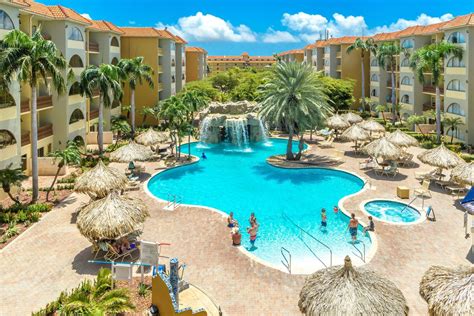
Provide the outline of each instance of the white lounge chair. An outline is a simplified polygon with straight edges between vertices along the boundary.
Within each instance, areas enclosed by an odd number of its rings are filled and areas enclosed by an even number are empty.
[[[430,184],[430,180],[423,180],[421,187],[414,189],[414,195],[417,196],[425,197],[426,196],[432,197],[431,191],[429,189]]]
[[[320,143],[320,147],[324,147],[328,148],[333,147],[333,143],[335,138],[332,135],[330,136],[324,141]]]

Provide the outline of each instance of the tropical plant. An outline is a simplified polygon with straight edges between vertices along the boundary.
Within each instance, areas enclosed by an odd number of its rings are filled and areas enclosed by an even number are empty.
[[[418,129],[423,136],[425,136],[425,135],[422,130],[419,126],[420,124],[424,124],[426,121],[426,117],[422,115],[411,115],[407,120],[408,124],[411,124],[418,128]]]
[[[226,93],[231,91],[233,89],[238,85],[238,80],[236,76],[231,72],[223,72],[215,75],[216,76],[211,77],[211,81],[213,86],[221,91]]]
[[[451,138],[450,142],[452,145],[454,138],[454,134],[456,130],[457,132],[458,127],[464,124],[462,119],[458,117],[454,117],[446,116],[443,121],[443,125],[447,128],[446,132],[450,131],[451,129]]]
[[[391,79],[391,104],[396,106],[396,78],[395,74],[397,65],[397,57],[401,51],[400,46],[394,42],[386,42],[376,48],[376,57],[378,61],[380,67],[384,68],[388,71],[390,71]],[[395,106],[392,106],[392,122],[395,123],[397,115],[396,108]]]
[[[463,47],[445,41],[441,41],[421,48],[415,51],[410,57],[410,66],[415,73],[420,83],[425,84],[425,78],[424,73],[430,72],[431,76],[431,83],[435,86],[436,92],[436,98],[435,102],[436,106],[436,139],[438,143],[441,141],[441,103],[440,90],[439,86],[442,79],[442,72],[444,68],[444,59],[451,55],[461,59],[463,54]]]
[[[375,111],[378,113],[381,113],[383,121],[384,121],[384,126],[387,122],[386,121],[385,114],[384,114],[387,110],[388,109],[387,105],[384,105],[380,104],[375,107]]]
[[[68,141],[65,149],[61,150],[56,150],[51,153],[50,152],[50,156],[54,158],[55,162],[57,165],[57,170],[55,176],[51,185],[47,191],[46,196],[46,201],[50,200],[49,199],[49,195],[55,184],[57,180],[59,173],[64,166],[75,165],[80,165],[81,161],[81,153],[79,145],[73,141]]]
[[[122,105],[121,107],[122,111],[126,112],[126,116],[127,120],[130,119],[131,105]]]
[[[147,119],[150,115],[152,118],[155,114],[155,110],[154,107],[144,107],[141,109],[142,119],[142,127],[144,127]],[[133,131],[133,127],[132,130],[132,134],[134,135]]]
[[[93,97],[94,91],[99,91],[99,108],[98,131],[98,139],[99,155],[103,155],[103,115],[104,107],[110,107],[114,100],[119,100],[122,96],[123,92],[120,83],[120,81],[123,77],[121,70],[116,66],[109,64],[101,64],[100,66],[90,65],[81,73],[80,84],[81,95],[91,98]]]
[[[148,65],[144,64],[144,57],[141,56],[130,59],[121,59],[118,64],[118,66],[122,71],[130,89],[130,102],[131,110],[130,108],[131,118],[132,138],[134,137],[136,128],[135,121],[135,92],[137,85],[141,85],[145,82],[152,90],[154,88],[153,73],[154,75],[153,69]],[[145,123],[145,117],[143,121]]]
[[[0,49],[0,72],[4,81],[9,84],[13,81],[17,81],[28,84],[31,89],[31,107],[30,111],[31,115],[31,152],[32,162],[31,166],[32,180],[32,203],[38,199],[39,192],[38,175],[38,126],[37,103],[37,90],[40,82],[49,83],[60,95],[66,91],[66,85],[65,72],[67,67],[67,63],[60,51],[52,41],[45,40],[38,29],[31,37],[19,30],[14,30],[8,33],[2,41]]]
[[[364,62],[366,54],[372,54],[376,55],[376,50],[377,46],[372,38],[369,38],[364,41],[363,39],[357,38],[353,44],[346,48],[346,53],[349,54],[356,50],[359,50],[361,59],[361,90],[362,106],[365,111],[365,91],[366,87],[365,76],[365,62]]]
[[[172,142],[178,146],[177,154],[177,158],[180,158],[181,148],[181,140],[184,133],[188,129],[188,124],[187,120],[188,110],[184,104],[181,98],[176,96],[172,96],[164,101],[160,104],[160,116],[164,118],[166,121],[170,130],[170,135]]]
[[[13,164],[9,164],[6,168],[0,171],[0,182],[2,186],[3,191],[10,197],[10,199],[16,203],[20,203],[18,199],[17,199],[12,195],[11,190],[12,186],[20,186],[22,181],[28,178],[23,172],[22,168],[11,168]]]
[[[323,73],[319,73],[320,77],[327,94],[330,98],[332,102],[330,105],[334,107],[335,111],[345,110],[350,108],[350,107],[354,102],[353,92],[354,90],[354,81],[352,80],[338,79],[323,75]]]
[[[189,126],[188,135],[188,158],[192,157],[191,156],[191,142],[190,140],[192,132],[193,124],[195,113],[201,110],[207,106],[209,101],[207,97],[201,92],[197,91],[186,91],[180,96],[181,100],[186,108],[187,112],[187,118]]]
[[[116,117],[111,119],[111,129],[112,131],[115,135],[115,144],[124,136],[122,135],[127,135],[131,133],[131,127],[129,123],[124,119],[120,117]]]
[[[328,103],[328,98],[324,91],[324,87],[318,75],[312,70],[311,66],[303,63],[293,63],[279,62],[273,70],[268,82],[262,86],[262,93],[263,99],[259,113],[264,120],[275,125],[284,127],[289,132],[286,154],[286,160],[299,160],[304,146],[304,141],[303,137],[305,130],[323,125],[328,115],[334,111]],[[292,151],[293,138],[295,134],[299,134],[299,152],[295,156]]]

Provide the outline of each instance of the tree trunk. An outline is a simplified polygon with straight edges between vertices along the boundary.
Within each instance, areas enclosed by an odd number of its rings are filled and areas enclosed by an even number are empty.
[[[60,171],[63,166],[63,164],[58,164],[58,168],[52,183],[50,187],[47,192],[46,197],[46,201],[49,201],[49,195],[52,189],[53,189],[58,177]]]
[[[11,200],[18,204],[20,203],[18,199],[15,199],[13,195],[11,193],[11,189],[9,185],[7,186],[2,186],[3,191],[8,195]]]
[[[99,155],[102,156],[103,154],[103,117],[104,97],[102,91],[100,94],[99,106],[98,129],[98,139]]]
[[[289,134],[287,146],[286,157],[287,160],[294,160],[294,156],[292,150],[292,145],[293,133],[293,129],[291,126],[289,129]]]
[[[437,141],[438,145],[441,141],[441,107],[440,90],[438,84],[436,84],[436,127]]]
[[[451,139],[450,143],[453,144],[454,136],[454,128],[451,128],[452,132]]]
[[[38,198],[39,194],[38,169],[38,134],[37,111],[37,88],[34,84],[31,88],[31,142],[32,176],[32,203],[36,202]]]
[[[135,122],[135,89],[131,89],[130,105],[131,105],[129,113],[131,114],[131,129],[132,139],[134,139],[136,127]]]
[[[393,68],[392,66],[391,76],[392,84],[391,82],[392,90],[392,94],[391,98],[392,104],[392,123],[395,123],[396,119],[396,100],[395,81],[395,73]]]
[[[364,111],[366,110],[365,105],[365,74],[364,59],[364,55],[362,52],[361,57],[361,77],[362,89],[361,93],[362,103],[362,107]]]
[[[302,152],[304,148],[304,133],[302,133],[299,140],[298,148],[299,150],[297,156],[296,154],[295,160],[300,160],[302,155]]]

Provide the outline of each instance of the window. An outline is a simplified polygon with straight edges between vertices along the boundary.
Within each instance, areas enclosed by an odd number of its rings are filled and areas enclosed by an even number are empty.
[[[70,60],[69,62],[69,66],[73,68],[83,68],[84,66],[82,59],[77,55],[73,55]]]
[[[376,82],[380,81],[379,80],[378,75],[376,74],[372,74],[371,79],[371,81]]]
[[[463,34],[459,32],[454,32],[453,34],[452,32],[448,38],[448,42],[452,43],[457,44],[465,43],[465,38]]]
[[[115,57],[114,57],[111,62],[111,64],[116,66],[118,63],[119,62],[117,58]]]
[[[402,42],[402,48],[409,49],[414,47],[413,40],[409,39],[407,39]]]
[[[401,103],[405,103],[408,104],[410,103],[410,99],[408,95],[403,95],[401,99]]]
[[[175,67],[175,61],[176,60],[172,59],[171,66],[174,67]]]
[[[80,147],[83,147],[85,145],[84,138],[83,140],[82,136],[79,135],[77,136],[72,140]]]
[[[175,83],[176,80],[174,74],[172,77],[172,83]]]
[[[12,20],[6,12],[2,10],[0,10],[0,29],[9,30],[13,30],[15,27]]]
[[[14,136],[10,131],[6,130],[0,130],[0,149],[2,149],[8,146],[16,144],[16,140]]]
[[[69,92],[69,96],[80,94],[80,86],[79,82],[75,82],[70,88]]]
[[[377,90],[376,89],[372,89],[371,94],[371,96],[376,97],[378,96]]]
[[[119,42],[117,38],[116,37],[112,37],[111,42],[111,46],[115,47],[119,47]]]
[[[454,79],[449,82],[447,86],[447,90],[456,91],[464,91],[464,86],[462,85],[460,80],[456,79]]]
[[[79,109],[75,109],[71,115],[69,122],[69,124],[72,124],[84,119],[84,116],[81,110]]]
[[[401,67],[409,67],[409,60],[408,58],[404,58],[401,63]]]
[[[83,37],[82,33],[79,28],[75,27],[72,27],[71,30],[71,32],[69,36],[69,40],[82,41],[83,41]]]
[[[9,93],[8,91],[4,90],[2,91],[0,91],[0,109],[5,108],[16,106],[15,100],[13,98]]]
[[[44,147],[42,147],[37,150],[38,156],[38,157],[42,157],[46,156],[44,154]]]
[[[449,136],[451,136],[460,140],[463,141],[465,140],[465,136],[457,129],[450,129],[445,133]]]
[[[461,116],[465,116],[464,110],[462,108],[458,103],[453,103],[449,105],[447,109],[447,113],[449,113]]]
[[[463,60],[458,58],[459,57],[453,57],[449,59],[447,63],[447,67],[465,67],[465,64]]]
[[[373,60],[372,58],[371,65],[373,67],[378,67],[379,65],[378,60],[374,58]]]
[[[401,84],[404,85],[411,85],[411,81],[409,77],[408,76],[404,76],[401,81]]]

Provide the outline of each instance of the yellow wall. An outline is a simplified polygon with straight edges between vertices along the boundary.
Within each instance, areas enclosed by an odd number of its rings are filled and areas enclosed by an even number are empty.
[[[354,108],[357,108],[359,105],[359,100],[362,96],[362,79],[361,54],[359,49],[351,52],[350,54],[346,54],[347,47],[350,45],[341,45],[341,79],[351,79],[355,80],[354,91],[354,95],[355,101]],[[365,92],[365,98],[370,97],[370,55],[367,53],[364,58]]]
[[[200,66],[199,63],[199,59],[202,53],[196,52],[186,52],[186,82],[195,81],[195,80],[199,80],[199,70]]]

